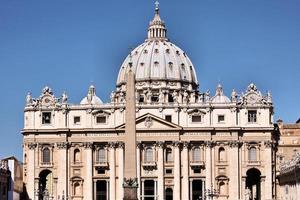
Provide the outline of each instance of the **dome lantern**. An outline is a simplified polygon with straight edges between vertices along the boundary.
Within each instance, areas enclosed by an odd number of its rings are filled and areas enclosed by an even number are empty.
[[[154,40],[156,39],[165,40],[167,39],[166,36],[167,29],[166,29],[164,21],[161,20],[159,13],[159,3],[157,0],[155,3],[155,14],[153,20],[149,23],[148,34],[148,40]]]

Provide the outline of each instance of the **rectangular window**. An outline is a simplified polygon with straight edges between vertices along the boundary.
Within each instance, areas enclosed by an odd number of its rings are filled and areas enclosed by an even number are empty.
[[[201,122],[202,120],[202,116],[200,115],[193,115],[192,118],[192,122]]]
[[[225,122],[225,116],[223,115],[218,115],[218,123],[222,123]]]
[[[155,103],[156,101],[157,103],[159,99],[157,95],[155,95],[151,97],[151,102]]]
[[[43,112],[42,115],[42,124],[51,124],[51,112]]]
[[[198,174],[201,173],[201,170],[197,168],[198,169],[195,169],[193,170],[194,174]]]
[[[248,113],[248,122],[251,123],[256,123],[257,121],[257,111],[255,110],[249,110]]]
[[[105,169],[98,169],[97,172],[99,174],[105,174]]]
[[[105,124],[106,122],[106,116],[98,116],[96,119],[97,124]]]
[[[165,173],[168,174],[172,174],[172,169],[166,169]]]
[[[74,124],[77,124],[75,125],[80,124],[80,117],[79,116],[75,116],[74,119]]]
[[[171,122],[172,122],[172,116],[170,115],[166,115],[165,118],[166,121]]]
[[[139,99],[139,103],[144,103],[144,96],[140,96]]]

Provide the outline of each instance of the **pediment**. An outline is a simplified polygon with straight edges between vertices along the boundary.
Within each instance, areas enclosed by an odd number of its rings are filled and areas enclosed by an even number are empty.
[[[152,130],[150,129],[157,130],[170,130],[175,129],[173,130],[178,130],[182,129],[182,127],[170,122],[166,121],[166,120],[149,113],[146,114],[141,116],[136,119],[136,129],[139,130],[143,130],[147,129]],[[125,129],[125,122],[124,124],[123,124],[116,128],[118,129]]]

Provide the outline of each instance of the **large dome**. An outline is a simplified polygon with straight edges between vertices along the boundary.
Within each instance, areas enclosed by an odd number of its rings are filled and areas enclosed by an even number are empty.
[[[120,69],[117,81],[117,87],[120,88],[126,84],[126,75],[129,68],[132,68],[134,73],[135,73],[137,85],[142,82],[155,82],[163,85],[167,82],[171,82],[176,85],[188,88],[188,90],[196,90],[198,86],[198,82],[193,64],[184,51],[169,41],[166,36],[166,32],[165,23],[161,19],[159,15],[159,9],[157,5],[154,18],[150,23],[148,30],[148,37],[145,42],[134,49],[127,57],[124,61]]]
[[[132,66],[136,76],[136,81],[145,81],[152,80],[150,81],[162,80],[179,81],[197,84],[197,80],[195,71],[194,67],[192,63],[188,57],[185,52],[175,45],[168,41],[156,40],[148,40],[133,50],[131,55],[127,56],[121,67],[116,85],[120,85],[126,83],[126,73],[130,65],[129,63],[132,62]]]

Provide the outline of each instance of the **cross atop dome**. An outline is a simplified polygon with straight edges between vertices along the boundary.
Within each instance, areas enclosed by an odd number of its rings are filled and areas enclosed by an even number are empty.
[[[159,13],[159,3],[157,0],[155,3],[155,15],[152,21],[150,22],[148,30],[148,40],[167,40],[166,36],[167,28],[166,30],[165,24],[161,19]]]
[[[159,10],[159,4],[158,0],[155,2],[155,7],[156,5],[155,10],[157,13]]]

